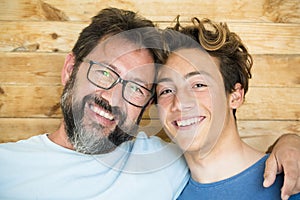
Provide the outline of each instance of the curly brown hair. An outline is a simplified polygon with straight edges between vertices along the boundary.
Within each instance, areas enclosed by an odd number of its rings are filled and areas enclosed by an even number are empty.
[[[233,92],[236,83],[240,83],[243,87],[245,94],[248,90],[248,81],[251,77],[251,69],[253,64],[253,60],[246,47],[242,42],[239,36],[235,33],[230,31],[226,23],[216,23],[209,19],[205,18],[201,20],[195,17],[190,21],[194,24],[193,25],[183,26],[179,23],[179,15],[176,19],[176,23],[174,27],[168,28],[164,31],[165,47],[167,54],[169,54],[176,50],[184,48],[199,48],[199,45],[213,57],[216,57],[220,62],[220,71],[223,78],[226,93],[229,94]],[[178,32],[184,35],[179,36]]]

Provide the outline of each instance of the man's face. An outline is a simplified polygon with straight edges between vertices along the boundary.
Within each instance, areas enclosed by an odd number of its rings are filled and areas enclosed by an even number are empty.
[[[217,142],[223,126],[226,103],[225,92],[221,75],[217,67],[219,63],[217,59],[213,58],[206,53],[198,49],[184,49],[173,53],[169,57],[165,66],[159,70],[158,76],[157,95],[159,115],[165,130],[172,139],[185,151],[193,152],[200,151],[203,155],[209,152]]]
[[[138,126],[138,120],[141,114],[142,108],[132,105],[123,99],[122,94],[122,84],[119,83],[110,89],[102,89],[94,85],[87,79],[87,75],[90,64],[82,61],[73,84],[67,84],[62,99],[63,110],[66,129],[69,138],[75,149],[80,152],[92,154],[106,153],[113,150],[123,142],[129,140],[136,135]],[[154,61],[150,54],[147,50],[138,48],[137,46],[123,39],[118,38],[113,40],[101,41],[96,47],[86,58],[98,63],[104,63],[119,75],[122,79],[132,81],[141,85],[151,90],[154,79],[155,73]]]

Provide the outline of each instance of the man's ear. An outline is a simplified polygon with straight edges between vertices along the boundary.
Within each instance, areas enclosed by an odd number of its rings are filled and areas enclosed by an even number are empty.
[[[244,101],[244,89],[243,89],[241,84],[240,83],[236,83],[235,85],[234,92],[231,93],[229,97],[229,101],[231,109],[236,109],[242,105]]]
[[[66,57],[65,59],[64,66],[61,73],[61,80],[63,85],[65,85],[69,79],[71,75],[74,68],[75,61],[75,57],[73,53],[69,53]]]

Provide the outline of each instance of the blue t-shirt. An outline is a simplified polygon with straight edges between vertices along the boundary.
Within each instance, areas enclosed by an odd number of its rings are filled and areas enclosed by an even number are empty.
[[[178,198],[178,200],[216,200],[220,199],[225,200],[281,200],[281,188],[283,184],[283,174],[278,175],[275,182],[271,187],[267,188],[263,188],[263,177],[265,165],[265,162],[268,157],[268,154],[261,159],[253,165],[244,171],[230,178],[220,181],[212,183],[203,184],[197,182],[191,178],[190,179],[185,188],[181,194]],[[295,200],[300,200],[300,194],[296,194],[289,198]]]

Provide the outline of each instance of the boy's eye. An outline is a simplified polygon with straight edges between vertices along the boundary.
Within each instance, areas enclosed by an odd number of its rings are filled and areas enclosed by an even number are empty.
[[[207,87],[207,85],[205,84],[200,83],[196,84],[192,87],[194,88],[198,88]]]
[[[173,90],[169,89],[164,89],[166,90],[163,90],[158,94],[162,95],[166,94],[173,93]]]

